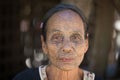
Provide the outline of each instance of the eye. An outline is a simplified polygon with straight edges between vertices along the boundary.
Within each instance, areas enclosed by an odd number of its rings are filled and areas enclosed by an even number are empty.
[[[77,43],[79,43],[83,41],[82,37],[78,34],[73,34],[71,37],[71,41]]]
[[[51,42],[59,43],[63,41],[63,38],[62,34],[54,34],[51,39],[53,41]]]

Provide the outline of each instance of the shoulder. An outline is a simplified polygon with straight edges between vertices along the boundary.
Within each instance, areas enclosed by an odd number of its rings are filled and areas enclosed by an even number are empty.
[[[32,69],[27,69],[17,74],[13,79],[14,80],[40,80],[38,68],[30,68]]]

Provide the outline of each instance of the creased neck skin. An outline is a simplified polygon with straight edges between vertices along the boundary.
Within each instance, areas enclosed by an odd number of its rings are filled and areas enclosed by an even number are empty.
[[[56,67],[52,65],[49,65],[46,70],[47,74],[47,80],[83,80],[83,74],[82,70],[78,68],[70,70],[63,70]]]

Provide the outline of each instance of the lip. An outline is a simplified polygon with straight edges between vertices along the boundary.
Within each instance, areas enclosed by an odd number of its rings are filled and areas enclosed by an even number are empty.
[[[59,58],[60,61],[65,62],[71,62],[75,59],[71,58]]]

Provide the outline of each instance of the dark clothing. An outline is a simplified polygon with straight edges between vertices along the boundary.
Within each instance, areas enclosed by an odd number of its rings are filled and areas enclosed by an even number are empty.
[[[32,69],[28,69],[24,71],[23,71],[13,78],[13,80],[41,80],[40,77],[39,73],[39,69],[37,68],[30,68]]]
[[[39,68],[34,68],[28,69],[20,73],[16,76],[15,77],[13,80],[45,80],[47,78],[46,71],[46,65],[41,65],[43,66],[39,66]],[[83,75],[83,80],[94,80],[95,76],[95,74],[91,72],[84,70],[83,69],[84,77]]]

